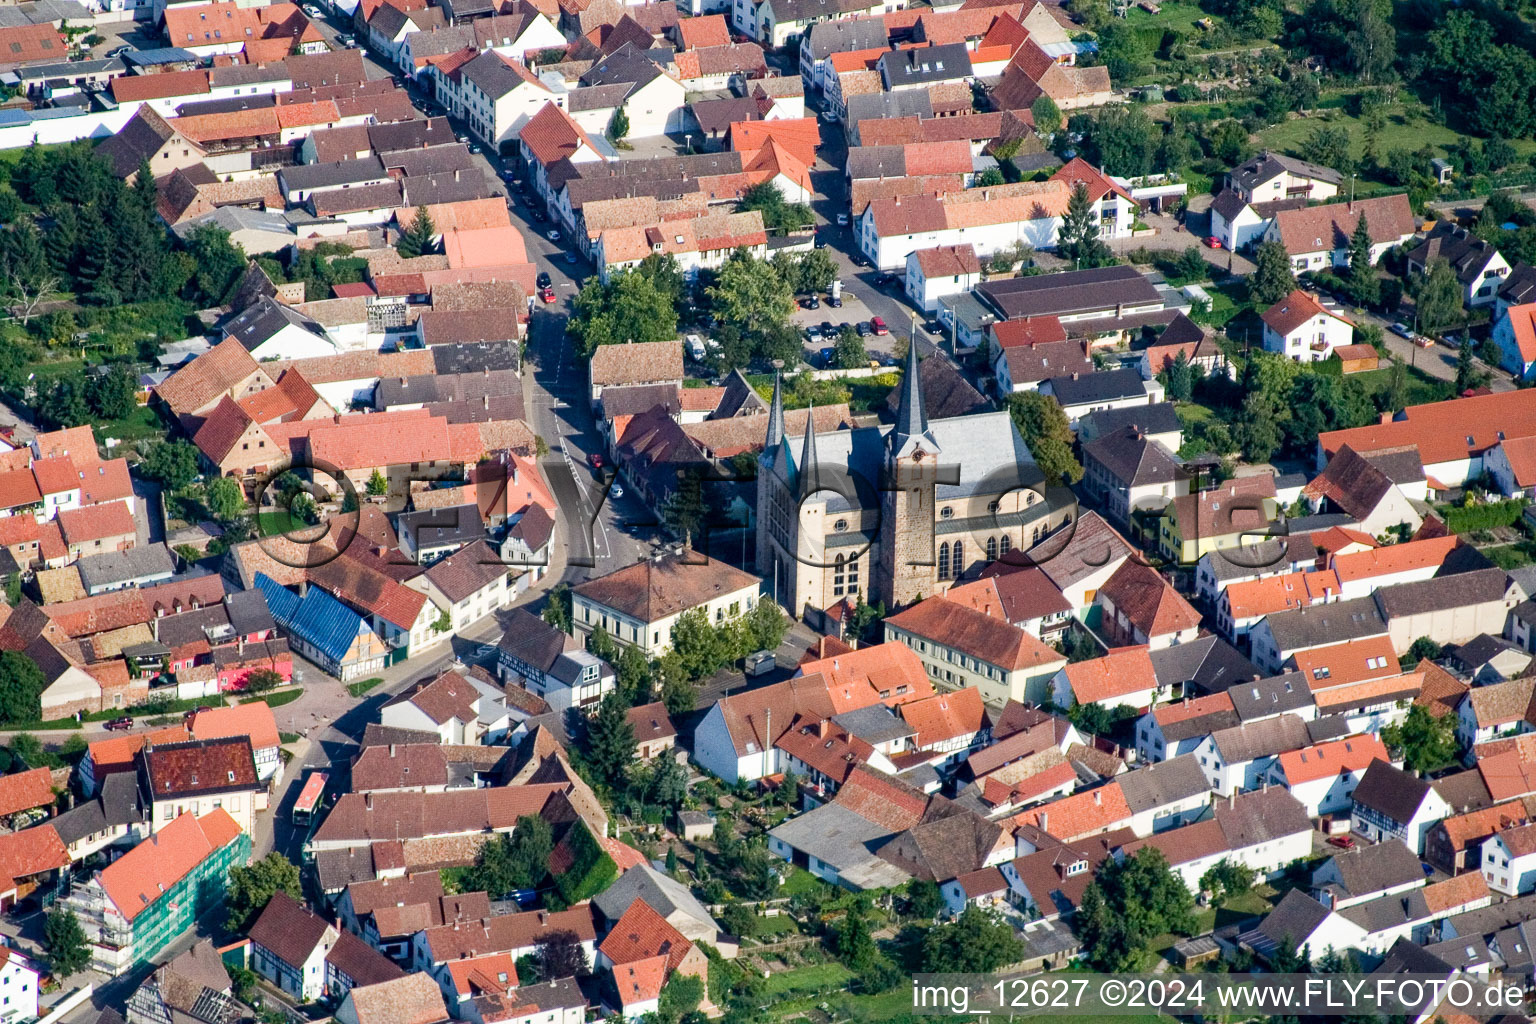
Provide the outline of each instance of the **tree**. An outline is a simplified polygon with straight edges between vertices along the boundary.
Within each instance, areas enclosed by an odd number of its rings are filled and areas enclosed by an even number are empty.
[[[635,756],[636,742],[633,729],[626,717],[628,709],[617,692],[611,692],[603,698],[587,723],[583,756],[603,784],[616,791],[622,791],[628,786],[627,771]]]
[[[1233,437],[1248,462],[1267,462],[1280,447],[1283,440],[1282,427],[1282,409],[1270,395],[1255,391],[1246,398],[1234,424]]]
[[[757,914],[750,905],[733,901],[726,904],[719,919],[725,927],[727,933],[738,937],[751,936],[756,929]]]
[[[193,229],[186,235],[183,244],[194,271],[187,284],[186,297],[204,307],[218,306],[225,302],[239,277],[246,270],[247,260],[242,248],[232,241],[229,231],[214,224],[205,224]]]
[[[803,204],[791,204],[786,201],[780,188],[771,181],[757,184],[744,191],[737,207],[737,212],[760,212],[765,227],[769,232],[780,233],[810,226],[814,223],[814,216],[809,207]]]
[[[670,531],[684,542],[691,545],[701,536],[701,530],[707,518],[709,509],[703,493],[703,486],[700,474],[696,469],[691,468],[681,471],[677,487],[663,500],[661,508],[661,520]]]
[[[673,340],[677,337],[677,300],[668,292],[668,284],[647,273],[641,268],[634,268],[611,276],[606,286],[596,274],[586,282],[574,300],[574,311],[567,324],[567,332],[576,343],[577,354],[584,358],[589,357],[600,345],[630,342],[640,343]]]
[[[1256,307],[1268,307],[1284,298],[1297,288],[1297,284],[1289,255],[1283,243],[1276,241],[1264,241],[1257,246],[1254,255],[1255,270],[1248,278],[1249,297]]]
[[[782,643],[789,626],[788,620],[777,604],[771,600],[760,599],[742,619],[746,643],[741,652],[741,657],[759,650],[774,650]]]
[[[1163,852],[1149,846],[1120,861],[1106,860],[1084,894],[1077,921],[1089,963],[1098,971],[1123,972],[1136,970],[1154,937],[1166,933],[1190,934],[1194,927],[1193,898],[1181,879],[1171,871]]]
[[[553,849],[553,838],[550,824],[536,815],[525,815],[518,818],[512,834],[498,834],[483,845],[474,865],[463,875],[463,889],[467,892],[485,891],[493,899],[502,899],[515,890],[533,888],[540,884],[548,873],[548,859]]]
[[[1220,902],[1242,895],[1251,889],[1256,879],[1256,872],[1250,867],[1224,858],[1202,875],[1200,882],[1201,889],[1212,895],[1213,901]]]
[[[395,248],[402,258],[412,258],[428,254],[433,251],[437,230],[425,205],[420,205],[416,208],[414,217],[408,228],[401,235]]]
[[[225,926],[232,932],[245,932],[277,892],[282,892],[296,900],[303,900],[303,888],[298,867],[281,854],[275,851],[248,866],[234,866],[230,868],[226,900],[227,921]]]
[[[1034,100],[1030,108],[1035,122],[1036,130],[1041,134],[1048,137],[1053,135],[1060,130],[1063,124],[1063,116],[1061,110],[1050,96],[1043,94]]]
[[[865,903],[860,899],[852,902],[839,926],[834,929],[831,936],[830,947],[842,962],[856,973],[867,970],[880,954],[874,940]]]
[[[623,104],[621,104],[614,110],[606,129],[606,134],[609,140],[616,143],[625,139],[630,131],[630,122]]]
[[[1437,771],[1455,762],[1458,758],[1459,748],[1455,732],[1456,716],[1448,714],[1436,718],[1423,706],[1415,704],[1401,723],[1387,726],[1382,730],[1381,739],[1393,753],[1402,757],[1404,765],[1408,770],[1423,774]]]
[[[199,469],[199,456],[197,448],[189,442],[182,440],[153,441],[145,448],[139,467],[141,473],[171,490],[179,490],[197,478]]]
[[[110,368],[104,373],[95,374],[87,378],[84,391],[85,402],[95,416],[104,420],[120,420],[130,416],[136,405],[136,386],[134,377],[126,366],[118,365]]]
[[[1343,126],[1320,123],[1313,127],[1305,143],[1304,152],[1307,160],[1346,174],[1352,167],[1350,132]]]
[[[801,254],[798,259],[799,283],[799,290],[806,292],[824,292],[829,290],[838,273],[838,268],[828,249],[824,248],[813,248],[810,252]]]
[[[1049,485],[1075,483],[1083,477],[1083,469],[1072,451],[1072,436],[1065,412],[1054,398],[1032,391],[1008,395],[1007,403],[1009,413]]]
[[[770,325],[786,323],[795,310],[792,287],[768,264],[751,256],[745,249],[738,249],[727,258],[712,284],[705,290],[713,311],[718,319],[737,328],[745,338],[760,338],[763,331]]]
[[[681,808],[687,797],[688,789],[688,772],[675,758],[664,754],[654,761],[646,781],[645,793],[647,802],[675,811]]]
[[[675,971],[665,981],[658,1002],[656,1017],[660,1024],[678,1024],[685,1017],[696,1012],[704,996],[704,981],[696,975]]]
[[[1073,189],[1067,210],[1058,233],[1057,255],[1063,259],[1072,262],[1080,269],[1105,266],[1113,262],[1114,258],[1108,246],[1099,238],[1099,226],[1085,184],[1079,182]]]
[[[1477,347],[1477,356],[1484,363],[1490,366],[1498,366],[1502,359],[1502,352],[1497,342],[1490,337],[1482,340]]]
[[[46,916],[44,932],[44,944],[52,975],[61,981],[85,969],[90,963],[91,955],[85,934],[75,913],[67,907],[57,906]]]
[[[1431,262],[1427,273],[1420,282],[1416,301],[1419,328],[1427,334],[1437,334],[1445,328],[1463,319],[1463,292],[1455,271],[1445,259],[1436,259]]]
[[[1352,296],[1360,305],[1372,305],[1380,300],[1380,282],[1372,263],[1371,252],[1371,240],[1366,214],[1362,211],[1350,241],[1348,252],[1348,282]]]
[[[712,674],[723,666],[730,656],[725,635],[710,622],[704,608],[694,608],[679,615],[671,630],[672,650],[677,656],[683,671],[689,679],[696,680]]]
[[[375,467],[366,485],[367,494],[371,496],[384,496],[388,490],[388,481],[379,469]]]
[[[34,661],[19,651],[0,651],[0,721],[9,724],[36,722],[41,719],[40,697],[46,684],[42,671]]]
[[[679,867],[678,857],[675,845],[668,844],[665,862],[665,869],[669,875],[676,877]]]
[[[944,903],[941,891],[936,881],[914,878],[908,884],[908,896],[911,912],[914,917],[931,920],[943,909]]]
[[[1198,246],[1190,246],[1180,253],[1175,262],[1174,266],[1178,276],[1194,281],[1206,280],[1211,274],[1210,267]]]
[[[1165,385],[1168,398],[1174,401],[1189,401],[1192,392],[1193,382],[1190,364],[1182,349],[1177,354],[1165,373],[1166,378]]]
[[[1435,661],[1441,657],[1443,648],[1440,644],[1425,635],[1414,640],[1406,654],[1402,660],[1408,665],[1412,666],[1423,660]]]
[[[1460,394],[1473,387],[1477,384],[1480,373],[1474,361],[1474,348],[1469,335],[1463,335],[1458,350],[1458,355],[1453,386],[1456,393]]]
[[[571,977],[584,977],[590,974],[590,966],[580,940],[576,933],[566,930],[557,930],[540,936],[535,942],[535,956],[539,966],[539,974],[543,980],[554,980]]]
[[[670,714],[682,714],[694,710],[698,695],[698,687],[683,668],[681,658],[673,651],[669,651],[660,660],[663,679],[660,696],[662,701]]]
[[[969,905],[955,922],[936,926],[927,933],[922,946],[924,971],[935,973],[988,973],[1021,960],[1025,949],[1012,927],[993,912]]]
[[[214,520],[221,523],[233,521],[243,515],[246,509],[246,500],[240,485],[231,477],[218,476],[208,482],[205,488],[205,502],[210,513]]]
[[[1142,34],[1127,20],[1113,19],[1098,32],[1099,58],[1115,82],[1123,84],[1127,79],[1134,78],[1148,70],[1151,53]]]
[[[252,694],[264,693],[276,688],[283,683],[283,677],[277,671],[270,669],[254,669],[246,676],[245,689]]]
[[[868,357],[864,342],[855,329],[850,326],[844,326],[840,332],[834,347],[833,359],[837,366],[846,369],[851,369],[867,365]]]

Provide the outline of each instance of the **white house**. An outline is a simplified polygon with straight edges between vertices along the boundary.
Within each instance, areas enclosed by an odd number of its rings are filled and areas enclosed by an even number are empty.
[[[1282,753],[1269,770],[1269,781],[1285,787],[1301,802],[1310,818],[1345,810],[1351,806],[1354,791],[1363,773],[1374,759],[1389,760],[1388,752],[1378,737],[1373,735],[1358,735]]]
[[[448,669],[429,681],[423,681],[394,696],[380,708],[380,720],[384,726],[437,733],[442,744],[474,744],[494,742],[507,734],[509,723],[505,695],[493,686]]]
[[[1202,820],[1128,843],[1117,851],[1117,856],[1130,856],[1148,845],[1161,851],[1192,893],[1200,892],[1202,875],[1223,861],[1252,869],[1260,879],[1272,877],[1310,854],[1312,827],[1299,803],[1282,789],[1270,789],[1240,794],[1213,803],[1211,814]]]
[[[1339,314],[1326,308],[1312,295],[1299,288],[1260,314],[1264,324],[1263,345],[1266,351],[1282,354],[1297,362],[1316,362],[1328,359],[1337,348],[1351,344],[1353,339],[1353,325]]]
[[[1237,191],[1226,189],[1216,196],[1209,209],[1209,236],[1217,239],[1222,247],[1230,251],[1237,251],[1260,240],[1271,221],[1276,203],[1266,203],[1261,207],[1247,201]],[[1280,206],[1300,206],[1304,201],[1282,202]]]
[[[1492,244],[1471,234],[1466,228],[1448,220],[1437,223],[1424,240],[1406,254],[1406,264],[1409,274],[1427,275],[1435,261],[1444,261],[1450,266],[1462,288],[1463,303],[1470,308],[1493,306],[1497,300],[1499,290],[1510,272],[1510,265]]]
[[[701,611],[706,621],[716,628],[753,610],[759,598],[762,581],[756,576],[690,550],[677,555],[654,557],[575,586],[572,591],[572,614],[574,629],[585,636],[599,627],[620,644],[637,646],[649,656],[658,657],[671,649],[673,625],[686,612]]]
[[[1500,367],[1524,380],[1528,380],[1536,371],[1536,302],[1508,306],[1495,320],[1491,338],[1500,349]]]
[[[1481,872],[1490,889],[1509,897],[1521,896],[1536,890],[1536,824],[1527,824],[1504,830],[1485,840],[1482,846]]]
[[[618,51],[601,60],[581,78],[579,88],[573,91],[567,104],[571,117],[590,135],[601,135],[606,131],[617,106],[622,106],[630,125],[626,138],[651,138],[685,130],[687,89],[680,80],[627,43]],[[622,92],[615,104],[613,92]],[[628,90],[613,88],[628,85]]]
[[[1066,665],[1051,678],[1051,700],[1062,709],[1079,704],[1093,704],[1109,709],[1120,707],[1139,709],[1149,707],[1159,694],[1161,688],[1152,665],[1149,649],[1145,644],[1112,649],[1103,656]]]
[[[534,75],[522,64],[491,50],[482,53],[445,76],[434,64],[431,71],[438,83],[437,94],[454,114],[464,119],[473,133],[487,145],[499,148],[503,142],[516,138],[519,130],[532,119],[546,103],[564,104],[565,92],[553,92],[550,85]]]
[[[39,981],[43,973],[43,969],[11,944],[8,938],[5,945],[0,945],[0,1000],[3,1004],[3,1019],[7,1021],[35,1020],[39,1015],[38,1001]]]
[[[1247,203],[1260,203],[1288,199],[1301,199],[1311,202],[1319,202],[1337,196],[1343,177],[1338,171],[1320,165],[1265,151],[1260,153],[1230,172],[1227,177],[1227,187]]]
[[[1138,720],[1136,730],[1136,749],[1142,761],[1155,762],[1195,752],[1214,732],[1237,725],[1239,721],[1230,696],[1225,691],[1155,706]]]
[[[1052,377],[1041,383],[1039,390],[1055,398],[1067,416],[1069,425],[1075,429],[1081,418],[1095,412],[1156,404],[1163,401],[1165,393],[1164,385],[1155,378],[1144,381],[1139,371],[1132,367],[1114,369]]]
[[[906,261],[905,282],[906,293],[919,308],[930,313],[939,307],[941,297],[969,292],[979,280],[981,267],[973,246],[968,243],[959,245],[918,250],[909,254]]]
[[[1536,686],[1536,679],[1527,677],[1483,686],[1475,686],[1463,696],[1457,710],[1456,736],[1465,748],[1500,737],[1531,731],[1525,716]]]
[[[764,0],[729,0],[729,11],[732,27],[769,49],[779,49],[800,36],[816,23],[831,19],[869,16],[907,8],[907,0]],[[704,0],[703,9],[713,9],[710,0]]]
[[[1216,731],[1202,741],[1195,751],[1214,791],[1223,796],[1260,787],[1268,777],[1279,756],[1288,751],[1300,750],[1310,742],[1305,721],[1297,714],[1284,714],[1248,722]]]
[[[1418,224],[1405,193],[1277,212],[1265,230],[1263,240],[1281,242],[1291,259],[1293,270],[1301,271],[1348,266],[1350,241],[1361,217],[1365,217],[1371,241],[1370,260],[1374,266],[1386,250],[1413,238]]]
[[[1351,815],[1352,831],[1373,842],[1400,839],[1415,853],[1423,855],[1425,835],[1433,825],[1451,813],[1451,808],[1428,781],[1414,776],[1384,760],[1375,760],[1366,770],[1355,790]]]
[[[234,338],[258,362],[275,359],[297,359],[333,355],[340,351],[321,324],[294,308],[264,295],[223,327],[225,339]]]

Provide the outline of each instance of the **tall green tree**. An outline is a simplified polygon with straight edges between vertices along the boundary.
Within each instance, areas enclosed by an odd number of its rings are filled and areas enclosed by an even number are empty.
[[[63,906],[58,906],[49,912],[44,925],[44,945],[51,972],[61,982],[89,966],[92,957],[83,928],[73,910]]]
[[[84,393],[86,403],[95,417],[106,420],[120,420],[130,416],[136,405],[136,382],[129,368],[122,365],[114,365],[104,373],[91,375],[86,379]]]
[[[247,506],[245,496],[238,482],[230,477],[218,476],[208,482],[205,489],[205,500],[210,514],[216,522],[224,523],[233,521],[244,514]]]
[[[626,139],[631,129],[630,122],[624,105],[622,103],[614,110],[606,129],[606,135],[610,141],[619,142]]]
[[[578,355],[586,359],[601,345],[631,342],[640,343],[672,340],[677,337],[677,305],[664,286],[637,269],[614,274],[605,286],[596,274],[586,282],[574,300],[574,311],[567,324],[567,332],[576,344]]]
[[[1063,116],[1061,110],[1051,97],[1042,93],[1032,104],[1030,109],[1034,119],[1036,130],[1041,134],[1048,137],[1053,135],[1060,130],[1063,124]]]
[[[1437,718],[1421,705],[1413,705],[1402,722],[1384,727],[1381,736],[1383,743],[1396,755],[1401,756],[1406,769],[1422,775],[1437,771],[1456,762],[1460,751],[1455,731],[1456,717],[1447,713]]]
[[[1182,349],[1177,354],[1165,373],[1165,386],[1168,398],[1174,401],[1188,401],[1191,397],[1193,382],[1190,364]]]
[[[396,250],[402,258],[412,258],[432,253],[434,246],[434,240],[437,230],[425,205],[416,207],[415,215],[410,225],[401,235],[397,243]]]
[[[715,282],[705,290],[717,319],[737,328],[746,337],[758,337],[767,326],[786,323],[795,310],[792,286],[781,277],[768,262],[754,258],[744,249],[738,249],[727,258],[716,276]]]
[[[1286,297],[1297,285],[1289,254],[1280,241],[1264,241],[1257,246],[1254,253],[1255,270],[1248,278],[1249,297],[1257,307],[1268,307]]]
[[[1190,934],[1195,926],[1193,898],[1179,876],[1171,870],[1162,851],[1148,846],[1121,860],[1107,859],[1086,891],[1076,920],[1089,962],[1096,970],[1111,972],[1137,971],[1148,953],[1152,938],[1165,933]]]
[[[9,725],[39,721],[41,717],[41,707],[40,698],[46,683],[41,670],[35,662],[20,651],[0,651],[0,720]]]
[[[1105,266],[1114,262],[1113,253],[1100,237],[1100,230],[1085,183],[1078,182],[1073,188],[1066,213],[1058,232],[1057,255],[1080,269]]]
[[[280,891],[297,900],[303,900],[303,891],[298,867],[280,853],[274,851],[248,866],[237,865],[230,868],[226,899],[226,927],[232,932],[240,933],[247,930],[274,895]]]
[[[636,741],[633,729],[626,718],[628,708],[615,690],[605,696],[587,722],[584,739],[583,756],[603,784],[617,792],[623,792],[628,786],[628,770],[635,757]]]
[[[1072,450],[1072,434],[1065,412],[1053,397],[1032,391],[1008,395],[1007,403],[1010,416],[1042,472],[1048,485],[1075,483],[1083,477],[1083,469]]]
[[[1017,962],[1024,956],[1024,946],[1011,925],[992,912],[973,905],[967,907],[955,922],[935,926],[929,930],[922,943],[922,957],[924,970],[934,973],[988,973]]]
[[[1371,258],[1371,238],[1366,214],[1362,211],[1351,239],[1348,251],[1348,282],[1352,296],[1360,305],[1372,305],[1380,300],[1380,282]]]
[[[152,441],[145,449],[138,468],[142,474],[172,490],[179,490],[195,480],[199,472],[198,451],[190,442],[180,439],[169,441]]]
[[[204,224],[192,229],[185,237],[183,244],[195,270],[187,285],[187,298],[199,305],[209,307],[221,305],[229,299],[231,292],[248,264],[242,248],[233,241],[228,230],[212,224]]]
[[[730,655],[724,632],[714,627],[703,608],[695,608],[681,614],[675,621],[671,632],[672,650],[680,660],[680,666],[690,679],[699,679],[718,671],[726,662]]]
[[[1445,259],[1436,259],[1430,263],[1427,274],[1420,280],[1416,300],[1419,329],[1428,334],[1437,334],[1446,328],[1462,320],[1464,316],[1462,288],[1454,270]]]

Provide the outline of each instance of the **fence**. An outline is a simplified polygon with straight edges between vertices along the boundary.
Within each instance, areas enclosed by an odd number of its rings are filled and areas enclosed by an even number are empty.
[[[54,1004],[47,1014],[40,1018],[37,1024],[55,1024],[66,1016],[73,1010],[89,999],[93,992],[95,986],[91,983],[87,983],[83,987],[72,992]]]

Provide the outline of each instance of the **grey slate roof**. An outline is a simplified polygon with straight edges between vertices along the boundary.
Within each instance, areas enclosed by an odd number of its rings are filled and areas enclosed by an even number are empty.
[[[582,86],[589,87],[626,84],[635,89],[641,88],[662,74],[661,68],[631,44],[627,43],[613,53],[598,61],[580,80]]]
[[[664,918],[679,910],[699,922],[713,922],[713,918],[699,900],[682,884],[645,864],[625,871],[609,888],[591,899],[593,906],[610,922],[617,921],[637,898],[643,900]]]
[[[237,634],[244,635],[277,628],[262,592],[253,589],[227,594],[223,603],[230,624]]]
[[[984,282],[977,287],[976,294],[1006,319],[1045,315],[1063,315],[1113,309],[1118,305],[1145,305],[1164,301],[1155,285],[1131,266],[1117,266]]]
[[[98,587],[108,587],[163,575],[168,577],[175,571],[175,560],[165,543],[153,543],[134,547],[125,551],[114,551],[82,557],[76,563],[82,581],[88,591]]]
[[[773,13],[775,22],[781,26],[789,23],[837,17],[841,15],[863,13],[871,9],[870,0],[767,0]]]
[[[1329,915],[1329,909],[1299,889],[1289,891],[1253,932],[1246,933],[1241,937],[1262,955],[1268,955],[1287,942],[1298,946],[1306,940]]]
[[[1246,722],[1295,711],[1314,706],[1315,700],[1302,673],[1289,672],[1273,677],[1234,683],[1227,691],[1238,716]]]
[[[252,351],[287,327],[296,326],[319,337],[326,337],[323,327],[315,321],[294,308],[278,302],[267,296],[263,296],[223,327],[226,336],[235,338],[248,351]]]
[[[1222,692],[1242,682],[1252,680],[1261,673],[1249,660],[1223,639],[1214,635],[1206,635],[1186,643],[1177,644],[1151,653],[1150,657],[1155,675],[1160,685],[1191,684],[1206,693]]]
[[[1080,419],[1078,430],[1079,439],[1085,442],[1107,435],[1128,426],[1138,427],[1144,434],[1160,434],[1182,430],[1182,425],[1177,416],[1174,405],[1168,401],[1150,404],[1101,410],[1088,414]]]
[[[1133,427],[1124,427],[1114,432],[1083,445],[1083,459],[1096,461],[1120,484],[1133,487],[1172,483],[1180,478],[1183,471],[1179,464],[1161,443],[1150,440]]]
[[[113,826],[128,825],[144,821],[145,816],[137,776],[131,772],[117,772],[107,775],[102,781],[98,792],[92,799],[82,800],[73,807],[55,816],[50,822],[55,827],[64,843],[68,845]]]
[[[324,163],[299,165],[282,168],[278,173],[286,191],[346,186],[386,177],[383,165],[377,156],[371,155],[363,158]]]
[[[455,543],[467,544],[485,537],[485,527],[475,503],[444,508],[433,508],[400,514],[397,521],[397,535],[402,537],[411,536],[417,549]]]
[[[1195,754],[1191,753],[1148,765],[1115,777],[1132,812],[1138,813],[1209,792],[1210,786]]]
[[[541,671],[547,671],[569,646],[570,636],[524,609],[511,610],[506,620],[506,629],[498,643],[498,649],[509,658],[528,664]]]
[[[1301,748],[1310,742],[1303,719],[1293,714],[1286,714],[1275,717],[1252,721],[1214,733],[1211,740],[1227,765],[1240,764]]]
[[[493,101],[506,95],[525,83],[526,79],[515,71],[496,52],[486,51],[460,67],[460,75],[472,83]]]
[[[1265,617],[1279,650],[1283,653],[1329,644],[1351,641],[1386,634],[1386,624],[1372,596],[1279,612]]]
[[[847,52],[885,47],[888,40],[888,31],[882,18],[839,19],[817,23],[802,39],[802,52],[808,52],[813,60],[823,60],[838,52]]]
[[[1464,607],[1502,600],[1508,587],[1508,576],[1502,569],[1490,568],[1380,588],[1375,595],[1382,617],[1390,619]]]
[[[1269,842],[1287,836],[1310,831],[1312,827],[1304,806],[1286,789],[1272,785],[1260,790],[1237,794],[1227,801],[1215,800],[1213,814],[1233,850]]]
[[[861,120],[909,117],[929,118],[933,116],[932,101],[926,89],[894,91],[850,96],[846,100],[847,122],[856,126]]]
[[[520,407],[523,390],[521,379],[515,370],[496,370],[459,374],[438,374],[381,378],[375,390],[374,403],[380,410],[402,405],[455,402],[479,403],[483,398],[517,396]]]
[[[1070,406],[1132,398],[1146,394],[1146,386],[1139,372],[1131,367],[1100,371],[1092,373],[1050,378],[1044,384],[1061,405]]]
[[[1418,857],[1399,840],[1394,840],[1335,854],[1330,858],[1339,875],[1343,893],[1350,897],[1364,897],[1409,884],[1422,884],[1425,877]],[[1314,879],[1324,869],[1314,871]]]
[[[1230,176],[1234,183],[1240,187],[1251,190],[1269,181],[1285,171],[1337,185],[1343,181],[1339,172],[1326,167],[1286,156],[1267,152],[1262,152],[1231,172]]]
[[[480,373],[486,370],[517,370],[518,360],[515,347],[505,342],[473,342],[456,345],[437,345],[431,347],[434,363],[434,372],[439,375],[470,373]]]
[[[928,84],[970,77],[972,73],[969,51],[963,42],[924,47],[915,47],[888,51],[878,59],[878,68],[891,89],[911,85]]]
[[[1405,824],[1410,821],[1431,789],[1430,783],[1379,759],[1368,766],[1353,794],[1353,800],[1356,805],[1372,809],[1401,824]]]
[[[847,730],[849,734],[874,745],[917,735],[915,730],[881,703],[835,715],[831,721]]]

